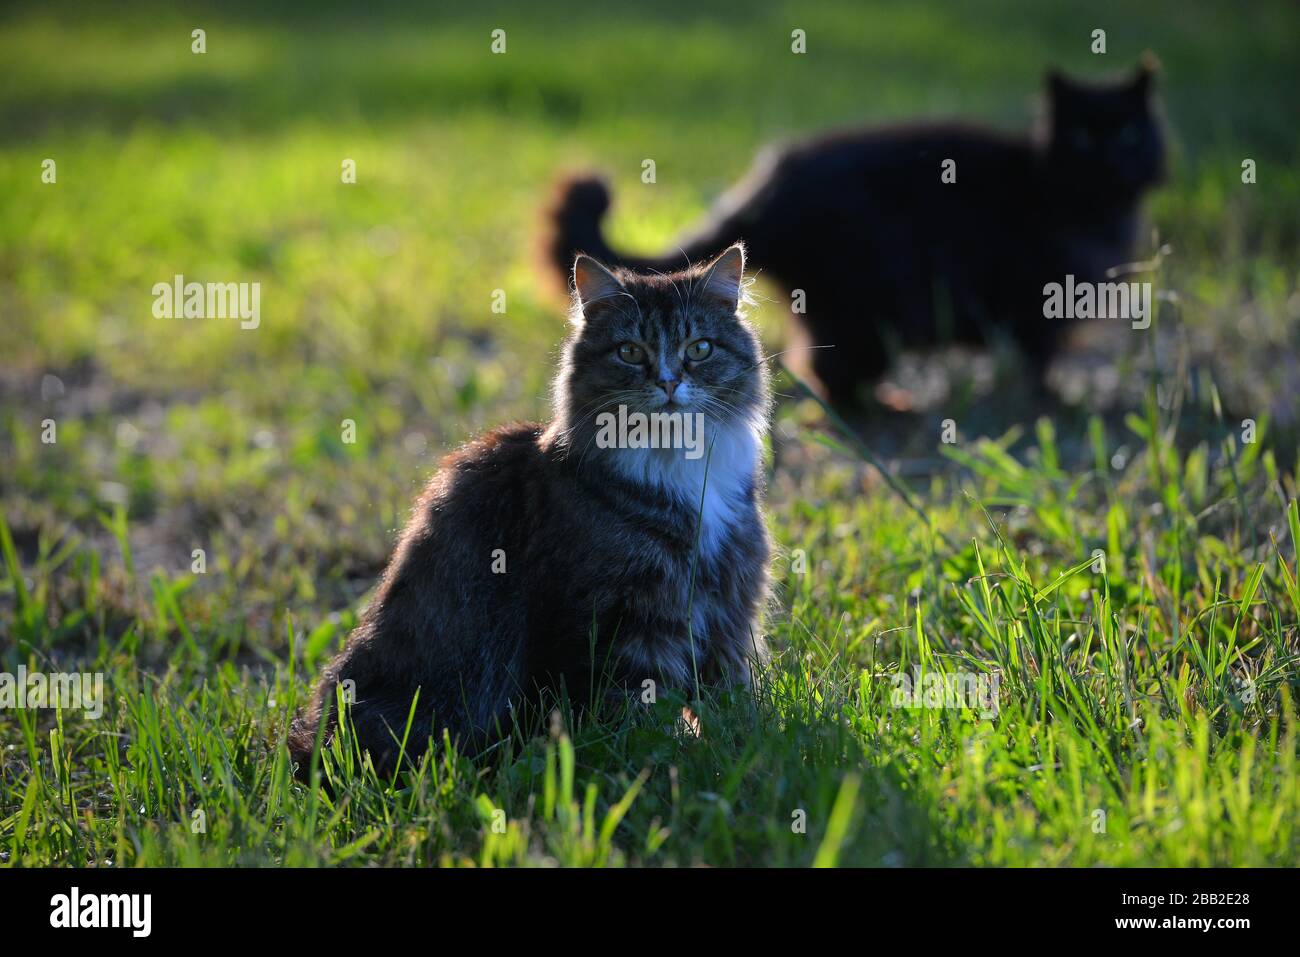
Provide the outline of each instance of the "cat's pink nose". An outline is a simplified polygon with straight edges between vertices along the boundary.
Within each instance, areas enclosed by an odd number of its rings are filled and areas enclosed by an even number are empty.
[[[660,388],[664,390],[666,397],[671,400],[677,387],[681,383],[675,379],[659,379],[657,383]]]

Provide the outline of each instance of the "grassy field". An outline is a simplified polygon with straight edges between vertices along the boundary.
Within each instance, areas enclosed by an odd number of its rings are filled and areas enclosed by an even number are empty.
[[[1298,865],[1300,856],[1297,438],[1300,428],[1300,181],[1293,4],[1058,4],[917,2],[699,5],[660,0],[614,18],[597,7],[480,3],[419,16],[370,2],[361,16],[318,2],[271,15],[252,3],[211,10],[6,7],[0,25],[0,672],[103,672],[105,713],[0,708],[0,863],[11,865],[447,864],[682,865]],[[291,782],[281,735],[316,671],[354,624],[418,488],[443,452],[479,430],[514,418],[543,418],[563,312],[533,261],[541,207],[559,172],[593,165],[614,181],[614,240],[654,250],[692,221],[767,141],[842,123],[952,114],[1025,129],[1049,63],[1089,76],[1128,68],[1147,47],[1160,55],[1173,175],[1149,204],[1165,300],[1151,331],[1099,330],[1064,361],[1058,402],[1033,406],[1013,352],[898,362],[899,383],[942,383],[916,414],[870,413],[848,424],[868,452],[783,376],[771,447],[769,523],[781,549],[769,635],[777,655],[753,696],[698,702],[703,737],[674,733],[671,701],[636,719],[554,723],[475,762],[447,753],[400,782],[344,774],[332,796]],[[152,286],[181,273],[189,280],[261,282],[261,323],[154,318]],[[897,674],[998,676],[997,709],[905,708],[893,700]],[[782,307],[771,290],[756,316],[771,352],[783,344]],[[1109,32],[1105,57],[1088,51],[1096,27]],[[807,30],[808,53],[790,53],[792,29]],[[1257,161],[1258,183],[1240,182],[1244,158]],[[507,53],[489,52],[494,28],[506,30]],[[643,159],[656,160],[657,183],[640,183]],[[190,52],[192,29],[205,29],[207,53]]]

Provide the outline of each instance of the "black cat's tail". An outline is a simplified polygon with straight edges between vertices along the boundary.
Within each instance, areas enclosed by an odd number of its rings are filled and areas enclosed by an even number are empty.
[[[602,220],[611,203],[610,191],[605,181],[597,176],[584,174],[568,177],[560,182],[546,214],[545,236],[541,250],[547,271],[568,289],[576,254],[585,253],[610,266],[620,266],[641,272],[677,271],[712,257],[743,237],[733,234],[733,224],[728,221],[707,225],[673,251],[662,256],[639,257],[622,254],[612,249],[603,237]]]

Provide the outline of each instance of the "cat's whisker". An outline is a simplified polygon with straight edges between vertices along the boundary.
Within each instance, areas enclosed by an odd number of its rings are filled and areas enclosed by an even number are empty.
[[[740,395],[751,395],[747,390],[730,388],[723,386],[712,386],[714,392],[725,392]],[[799,398],[799,396],[774,390],[769,390],[771,394],[792,400]],[[749,368],[753,368],[756,366],[750,366]]]
[[[643,393],[639,390],[617,390],[602,395],[587,403],[576,413],[571,413],[569,417],[570,425],[556,434],[560,437],[567,440],[577,428],[584,424],[589,417],[593,418],[612,406],[640,397]],[[591,409],[590,416],[586,413]]]
[[[602,403],[592,410],[589,415],[574,416],[575,421],[562,433],[566,440],[581,426],[586,424],[588,420],[596,418],[601,412],[645,395],[641,390],[617,390],[606,394],[582,407],[584,414],[588,408],[598,403]],[[579,473],[592,444],[598,436],[598,431],[593,431],[592,435],[584,446],[577,468]]]
[[[701,396],[700,402],[706,412],[713,412],[717,418],[717,425],[726,425],[738,420],[745,415],[745,411],[715,396]]]
[[[817,349],[830,349],[835,348],[835,344],[821,344],[819,345],[808,345],[791,347],[771,354],[762,358],[750,368],[753,368],[777,358],[792,353],[802,351],[809,351]]]
[[[576,421],[580,421],[588,410],[594,406],[613,403],[622,400],[634,399],[643,393],[639,390],[617,390],[602,395],[583,406],[578,412],[571,416]]]

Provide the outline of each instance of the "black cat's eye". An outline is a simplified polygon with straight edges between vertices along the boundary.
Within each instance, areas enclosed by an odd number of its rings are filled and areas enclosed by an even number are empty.
[[[1083,150],[1091,149],[1092,145],[1092,136],[1086,129],[1080,128],[1075,128],[1071,133],[1071,143],[1076,149]]]
[[[619,346],[617,352],[618,356],[621,360],[630,364],[640,364],[644,362],[645,358],[645,350],[640,346],[631,342],[626,342]]]
[[[686,348],[685,353],[687,358],[693,361],[700,361],[709,357],[713,351],[713,345],[708,339],[698,339],[691,343]]]
[[[1136,145],[1140,138],[1140,133],[1136,124],[1128,123],[1120,130],[1119,137],[1120,144],[1125,147],[1132,147]]]

